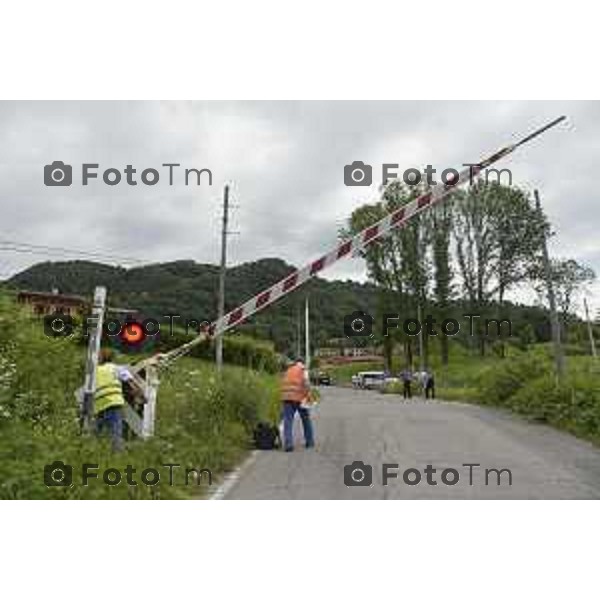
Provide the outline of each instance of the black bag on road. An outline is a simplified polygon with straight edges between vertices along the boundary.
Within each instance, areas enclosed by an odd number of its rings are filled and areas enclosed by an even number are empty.
[[[272,450],[280,447],[281,443],[279,432],[277,427],[266,422],[259,422],[255,428],[253,433],[255,448],[262,450]]]

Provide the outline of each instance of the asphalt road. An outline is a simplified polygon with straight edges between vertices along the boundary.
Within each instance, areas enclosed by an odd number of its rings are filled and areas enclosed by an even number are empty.
[[[500,411],[477,406],[416,399],[405,401],[395,396],[385,396],[372,392],[332,387],[321,388],[322,401],[314,413],[317,447],[308,451],[303,447],[300,421],[295,422],[296,446],[294,452],[270,451],[257,452],[225,495],[225,499],[540,499],[600,498],[600,450],[585,442],[546,426],[528,422]],[[344,482],[344,466],[359,460],[372,467],[372,485],[347,487]],[[397,465],[386,469],[392,477],[383,486],[383,463]],[[357,480],[364,474],[363,482],[368,482],[368,468],[352,472]],[[420,476],[420,483],[411,486],[404,481],[405,473],[410,482]],[[498,472],[489,469],[510,469],[500,473],[498,486]],[[481,466],[464,467],[476,463]]]

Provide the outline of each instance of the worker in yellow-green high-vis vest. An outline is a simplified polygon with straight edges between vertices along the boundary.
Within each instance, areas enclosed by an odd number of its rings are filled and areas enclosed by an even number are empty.
[[[111,438],[113,451],[119,451],[123,449],[123,408],[125,404],[125,399],[121,383],[132,383],[134,379],[130,371],[125,367],[117,365],[113,362],[113,353],[111,349],[104,348],[100,350],[99,363],[96,373],[96,388],[94,402],[94,410],[96,421],[96,434],[108,433]]]

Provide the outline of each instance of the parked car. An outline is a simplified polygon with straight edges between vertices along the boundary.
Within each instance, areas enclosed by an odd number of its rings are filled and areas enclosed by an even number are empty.
[[[389,376],[383,371],[370,371],[368,372],[360,372],[353,376],[352,377],[352,384],[354,388],[371,389],[381,389],[387,385],[399,381],[398,378]]]
[[[331,385],[333,382],[332,378],[330,374],[322,371],[318,373],[317,383],[320,385]]]
[[[311,373],[311,382],[316,385],[330,385],[333,383],[333,379],[329,373],[325,371],[315,371]]]

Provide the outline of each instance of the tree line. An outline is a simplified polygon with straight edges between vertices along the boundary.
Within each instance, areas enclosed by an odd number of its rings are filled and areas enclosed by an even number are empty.
[[[541,299],[545,298],[547,280],[544,274],[542,255],[543,243],[554,233],[541,207],[536,205],[528,193],[520,188],[479,179],[466,190],[458,190],[446,200],[412,218],[404,227],[392,230],[362,250],[361,255],[366,263],[368,277],[379,288],[378,315],[395,311],[411,317],[430,314],[441,321],[454,313],[457,300],[472,313],[495,318],[505,318],[510,308],[506,295],[523,285],[538,293]],[[402,180],[394,180],[383,187],[379,201],[356,208],[340,233],[342,240],[350,237],[429,190],[425,184],[407,186]],[[549,267],[565,328],[569,321],[574,299],[581,287],[596,277],[592,269],[571,259],[553,259]],[[379,330],[378,341],[383,347],[388,365],[397,344],[402,345],[408,365],[413,363],[416,338],[398,329],[386,336]],[[503,357],[506,345],[502,338],[491,339],[477,329],[474,336],[466,341],[483,356],[491,344]],[[446,365],[449,360],[449,338],[442,333],[438,336],[441,361]],[[427,364],[430,350],[429,336],[423,336],[422,363]],[[524,337],[532,335],[531,327],[523,326],[530,330],[517,332]]]

